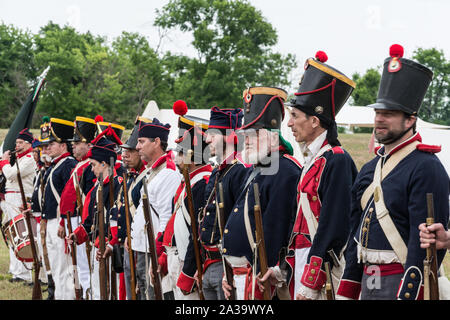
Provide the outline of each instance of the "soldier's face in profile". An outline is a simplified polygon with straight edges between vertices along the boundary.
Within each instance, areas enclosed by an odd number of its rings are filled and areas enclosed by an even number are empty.
[[[210,152],[211,157],[217,156],[218,158],[223,159],[224,141],[224,137],[220,131],[216,129],[209,129],[207,132],[206,141],[205,141],[208,145]]]
[[[259,129],[257,130],[253,129],[249,129],[244,131],[245,139],[245,162],[251,164],[255,164],[260,163],[270,154],[271,146],[271,141],[272,139],[271,134],[268,130],[264,129]]]
[[[89,150],[89,144],[84,142],[80,142],[72,142],[72,146],[73,152],[74,157],[79,160],[83,158],[87,153]]]
[[[17,153],[21,153],[27,150],[31,145],[26,141],[22,139],[16,139],[15,150]]]
[[[393,140],[396,141],[396,138],[400,138],[400,136],[405,130],[413,125],[416,117],[407,117],[404,112],[397,110],[387,110],[379,109],[375,111],[375,131],[374,135],[378,142],[383,144],[388,143]]]
[[[105,171],[105,167],[108,168],[108,165],[103,162],[102,163],[94,159],[89,159],[92,169],[92,171],[97,178],[99,178],[100,173]],[[105,173],[104,175],[103,174],[104,178],[106,177]]]
[[[67,151],[67,147],[66,149],[65,144],[56,142],[57,141],[53,141],[49,144],[48,145],[47,150],[47,154],[53,159],[54,159],[60,156]]]
[[[152,139],[145,137],[140,137],[142,138],[138,138],[138,142],[136,146],[136,150],[137,150],[141,159],[149,163],[150,162],[152,161],[152,158],[155,153],[155,152],[158,147],[159,146],[157,142],[159,138]]]
[[[290,127],[296,142],[300,143],[305,142],[309,142],[308,138],[313,135],[314,130],[313,121],[313,117],[309,116],[302,111],[292,106],[290,113],[290,117],[288,123],[288,127]]]
[[[138,151],[134,149],[129,149],[123,148],[122,151],[122,158],[123,162],[128,169],[132,168],[136,169],[138,168],[141,161],[140,156]]]

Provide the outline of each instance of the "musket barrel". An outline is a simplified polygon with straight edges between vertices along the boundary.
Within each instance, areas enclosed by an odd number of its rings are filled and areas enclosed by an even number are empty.
[[[259,259],[260,265],[260,271],[262,276],[264,276],[268,270],[267,255],[265,247],[264,234],[260,203],[259,192],[259,187],[257,183],[253,183],[255,201],[254,210],[255,221],[256,233],[255,231],[256,237],[256,241],[258,248]],[[267,280],[264,284],[264,300],[271,300],[271,291],[270,284]],[[255,264],[254,268],[258,267]]]
[[[219,203],[218,205],[219,209],[218,211],[219,213],[219,227],[221,234],[221,240],[219,241],[222,241],[223,235],[223,231],[225,227],[225,215],[224,196],[223,185],[221,181],[219,184],[219,195],[220,199],[218,199]],[[222,255],[222,261],[225,275],[228,283],[232,288],[230,292],[230,295],[229,300],[236,300],[236,289],[233,284],[233,271],[231,266]]]
[[[107,279],[106,260],[103,256],[106,247],[105,242],[105,229],[104,231],[105,225],[104,214],[103,191],[103,175],[101,172],[98,179],[99,183],[97,192],[98,192],[97,214],[98,224],[99,249],[102,253],[99,262],[99,271],[100,293],[100,300],[108,300],[107,289]]]
[[[147,237],[148,239],[150,252],[151,262],[151,266],[154,277],[154,282],[155,300],[163,300],[163,295],[162,291],[161,280],[158,271],[157,273],[158,266],[155,236],[152,219],[150,211],[150,206],[148,198],[147,183],[146,178],[144,178],[143,181],[144,194],[142,195],[143,211],[146,224]]]
[[[192,239],[194,247],[194,251],[197,269],[198,285],[198,292],[200,300],[204,300],[202,282],[202,265],[200,253],[200,248],[198,240],[198,235],[196,219],[194,212],[193,200],[189,174],[188,170],[189,168],[186,160],[183,166],[183,173],[185,184],[186,192],[188,203],[188,209],[190,217],[191,223]],[[188,150],[188,159],[191,159],[192,150]]]
[[[125,214],[126,218],[127,236],[128,254],[129,252],[131,287],[131,299],[136,301],[136,284],[134,258],[131,243],[131,225],[130,220],[128,192],[127,186],[126,173],[123,173],[123,190],[124,196]]]

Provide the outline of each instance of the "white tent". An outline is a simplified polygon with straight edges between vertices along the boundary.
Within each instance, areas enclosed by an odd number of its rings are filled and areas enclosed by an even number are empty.
[[[450,126],[445,126],[437,125],[418,119],[417,128],[421,135],[425,144],[442,145],[442,151],[437,154],[450,176]],[[366,107],[349,106],[345,105],[337,115],[336,120],[338,126],[345,126],[351,128],[354,126],[365,127],[373,127],[374,117],[374,113],[373,109]],[[142,115],[147,118],[152,119],[155,117],[163,123],[170,123],[173,129],[177,127],[178,115],[175,114],[172,109],[159,109],[157,105],[154,101],[150,101]],[[289,118],[286,109],[286,115],[281,127],[282,134],[285,139],[290,142],[294,149],[294,156],[299,159],[302,159],[302,155],[290,129],[287,125]],[[188,112],[189,115],[205,119],[209,119],[210,115],[210,109],[190,109]],[[169,148],[175,148],[175,143],[174,141],[177,137],[177,130],[171,130],[169,136]]]

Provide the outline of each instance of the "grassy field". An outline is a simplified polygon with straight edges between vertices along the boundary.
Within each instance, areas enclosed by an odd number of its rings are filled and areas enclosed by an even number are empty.
[[[9,252],[3,240],[0,240],[0,300],[31,300],[32,287],[29,287],[22,284],[12,283],[8,281],[12,276],[8,274],[9,260]],[[340,134],[339,138],[343,146],[351,155],[359,171],[362,165],[374,157],[374,155],[368,152],[368,145],[370,137],[370,134]],[[447,276],[450,280],[450,256],[447,252],[444,262],[444,266]],[[0,129],[0,141],[2,141],[7,132],[7,129]],[[130,133],[126,131],[124,134],[123,142]],[[38,135],[40,131],[36,130],[32,130],[33,134]],[[47,298],[47,293],[43,292],[43,297]],[[45,285],[42,289],[46,289]]]

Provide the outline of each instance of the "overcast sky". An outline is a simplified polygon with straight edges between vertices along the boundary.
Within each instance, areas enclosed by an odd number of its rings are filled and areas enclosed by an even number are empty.
[[[409,58],[417,47],[428,48],[435,47],[443,50],[448,60],[450,55],[450,0],[369,0],[329,0],[313,1],[291,0],[251,0],[250,3],[260,10],[277,31],[279,39],[274,51],[295,54],[298,62],[298,69],[290,76],[296,84],[301,73],[304,61],[318,50],[324,50],[329,58],[328,63],[350,77],[355,72],[363,73],[369,68],[379,66],[388,54],[389,46],[395,42],[405,47],[405,57]],[[61,25],[68,24],[83,32],[90,30],[93,34],[106,36],[110,39],[120,35],[122,31],[137,32],[146,36],[152,47],[156,48],[159,42],[158,30],[153,27],[156,8],[162,8],[169,0],[129,0],[125,1],[109,0],[46,0],[34,1],[12,0],[0,0],[0,20],[35,33],[50,20]],[[189,50],[190,37],[175,30],[162,43],[161,49],[193,55],[195,50]]]

